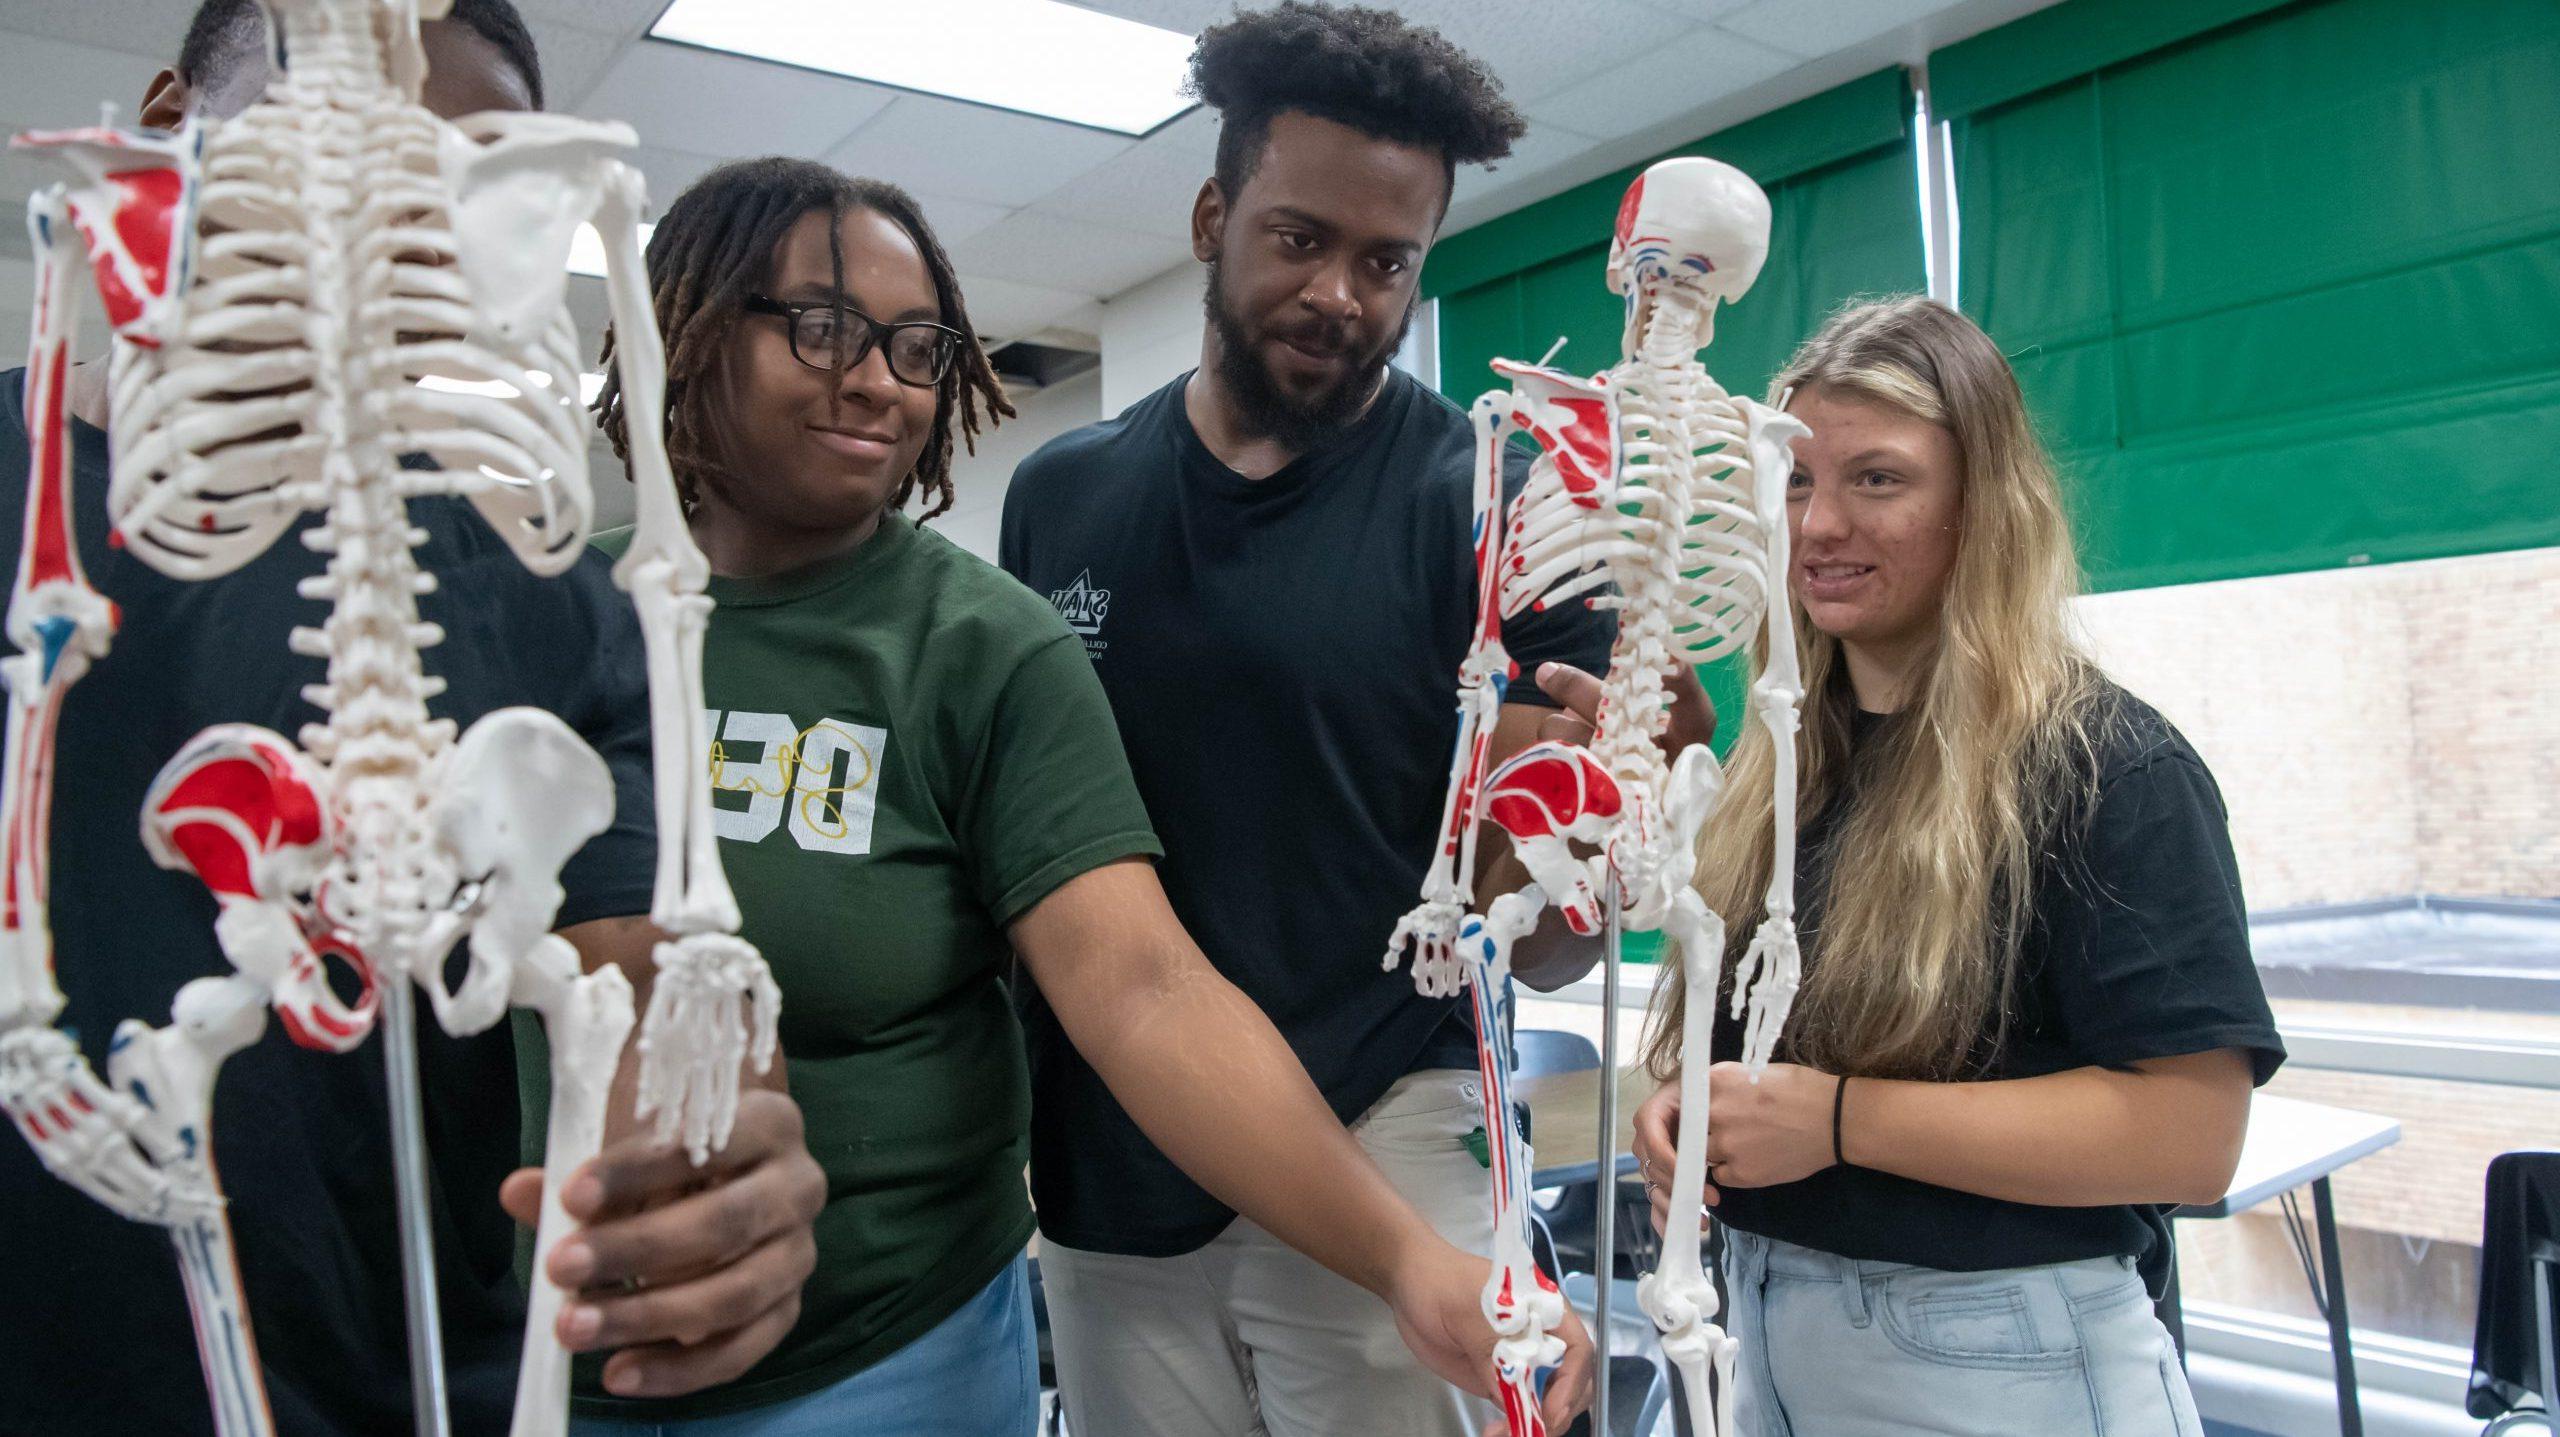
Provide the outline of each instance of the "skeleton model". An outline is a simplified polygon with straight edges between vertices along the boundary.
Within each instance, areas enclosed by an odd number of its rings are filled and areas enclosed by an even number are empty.
[[[568,569],[588,541],[591,501],[564,261],[575,227],[592,218],[605,238],[638,495],[637,534],[614,576],[639,608],[650,680],[660,855],[651,918],[666,932],[641,1033],[641,1111],[700,1160],[729,1136],[741,1063],[770,1064],[779,994],[739,922],[713,843],[700,676],[707,566],[686,532],[660,442],[663,370],[635,229],[643,198],[626,127],[537,115],[487,116],[469,136],[420,107],[419,20],[441,14],[439,0],[265,0],[287,64],[262,101],[233,119],[161,136],[92,129],[21,137],[77,172],[30,203],[39,285],[27,407],[33,455],[21,563],[8,612],[5,918],[0,928],[0,1101],[50,1170],[122,1214],[172,1231],[221,1433],[241,1437],[272,1431],[211,1150],[211,1092],[222,1061],[260,1036],[270,1006],[298,1044],[345,1053],[379,1025],[388,1066],[418,1431],[446,1430],[410,984],[455,1036],[486,1030],[514,1003],[540,1012],[550,1038],[553,1091],[536,1273],[567,1226],[556,1186],[600,1145],[606,1092],[633,1019],[630,987],[617,971],[588,974],[553,928],[562,862],[611,819],[615,791],[603,761],[557,717],[521,707],[487,714],[464,732],[429,716],[424,655],[442,636],[415,608],[436,583],[414,560],[409,498],[466,496],[527,567],[547,576]],[[83,575],[74,538],[64,390],[84,250],[112,324],[111,539],[165,574],[201,580],[236,570],[315,512],[299,538],[329,560],[301,592],[327,605],[325,623],[293,632],[294,652],[327,658],[326,680],[304,692],[326,717],[293,739],[242,724],[209,728],[170,761],[149,792],[141,836],[157,863],[195,872],[219,901],[216,936],[235,973],[186,984],[167,1027],[120,1026],[103,1083],[62,1030],[46,905],[53,738],[66,690],[107,653],[120,616]],[[564,1429],[568,1367],[553,1331],[563,1293],[537,1277],[513,1429],[521,1437]],[[327,979],[331,962],[352,974],[359,997],[342,1002]],[[446,955],[468,940],[467,976],[447,987]]]
[[[1612,987],[1619,930],[1661,931],[1677,942],[1691,999],[1682,1036],[1682,1122],[1662,1268],[1641,1281],[1638,1294],[1683,1378],[1694,1431],[1729,1435],[1735,1341],[1714,1324],[1719,1302],[1700,1261],[1710,1034],[1726,944],[1722,922],[1691,889],[1697,834],[1720,796],[1722,773],[1704,744],[1666,760],[1657,744],[1668,723],[1666,683],[1677,667],[1719,659],[1765,634],[1767,661],[1751,698],[1776,740],[1777,852],[1765,913],[1735,981],[1735,1015],[1748,1011],[1745,1058],[1755,1075],[1768,1059],[1797,987],[1798,955],[1793,923],[1794,741],[1802,689],[1785,602],[1788,444],[1808,431],[1791,416],[1721,390],[1698,361],[1718,306],[1747,292],[1767,256],[1770,210],[1764,194],[1737,169],[1690,157],[1655,164],[1629,189],[1618,218],[1608,281],[1628,305],[1621,364],[1592,379],[1498,359],[1493,366],[1514,385],[1476,401],[1478,628],[1459,680],[1461,725],[1439,849],[1418,906],[1398,924],[1385,961],[1392,969],[1410,946],[1417,987],[1438,996],[1473,983],[1488,1132],[1505,1135],[1495,1167],[1496,1269],[1485,1298],[1513,1430],[1521,1433],[1528,1369],[1561,1355],[1549,1333],[1562,1308],[1530,1260],[1522,1184],[1526,1166],[1507,1094],[1491,994],[1508,973],[1510,948],[1552,903],[1576,934],[1608,933]],[[1487,743],[1514,665],[1499,637],[1502,618],[1594,593],[1621,616],[1591,746],[1536,743],[1485,777]],[[1504,828],[1533,883],[1470,913],[1478,820]],[[1513,430],[1526,430],[1542,451],[1509,515],[1501,514],[1501,451]]]

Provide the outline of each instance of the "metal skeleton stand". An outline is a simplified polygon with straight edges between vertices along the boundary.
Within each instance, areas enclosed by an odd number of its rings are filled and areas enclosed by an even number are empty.
[[[378,1021],[383,1035],[400,1236],[414,1422],[418,1434],[441,1434],[451,1432],[432,1241],[432,1218],[425,1179],[427,1162],[418,1071],[415,1009],[407,982],[384,984]]]
[[[1595,1433],[1609,1433],[1611,1362],[1610,1312],[1615,1265],[1615,1220],[1617,1200],[1615,1137],[1618,1097],[1618,1011],[1621,971],[1621,900],[1614,885],[1608,892],[1603,961],[1603,1019],[1601,1039],[1601,1082],[1597,1160],[1598,1201],[1596,1205],[1594,1251],[1595,1380],[1591,1426]]]

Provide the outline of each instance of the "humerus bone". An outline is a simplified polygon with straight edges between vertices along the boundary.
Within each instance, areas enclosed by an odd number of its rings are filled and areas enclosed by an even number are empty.
[[[779,993],[739,924],[712,838],[700,673],[707,567],[686,532],[661,444],[663,366],[635,234],[643,200],[626,127],[536,115],[482,117],[468,135],[419,107],[418,17],[438,0],[267,0],[289,66],[263,99],[235,118],[160,137],[98,129],[28,137],[78,174],[31,202],[40,289],[31,374],[26,544],[8,614],[9,762],[0,810],[9,900],[0,935],[0,1099],[50,1168],[125,1214],[174,1225],[223,1437],[269,1430],[204,1124],[214,1072],[271,1005],[297,1042],[343,1051],[360,1043],[384,1006],[420,1431],[445,1428],[406,998],[415,983],[450,1033],[484,1030],[512,1003],[541,1011],[552,1035],[554,1104],[542,1250],[565,1230],[555,1188],[600,1142],[604,1096],[632,1017],[620,974],[579,975],[574,952],[551,935],[564,859],[611,818],[612,787],[599,759],[558,720],[520,710],[488,715],[460,738],[425,706],[441,687],[422,659],[443,637],[415,608],[435,580],[416,565],[409,498],[465,497],[528,568],[553,575],[577,560],[593,518],[573,329],[562,300],[571,231],[591,219],[605,236],[618,361],[631,412],[640,530],[616,578],[635,599],[648,655],[661,859],[651,917],[669,933],[641,1041],[643,1106],[701,1162],[732,1125],[742,1065],[771,1063]],[[102,1085],[61,1032],[45,903],[52,739],[63,692],[106,652],[118,618],[77,565],[62,388],[70,345],[75,245],[86,253],[112,323],[109,512],[116,540],[176,578],[213,578],[251,561],[307,514],[327,570],[302,588],[329,613],[290,642],[329,667],[306,695],[326,716],[293,740],[233,725],[206,731],[162,772],[144,820],[154,857],[199,874],[222,904],[216,935],[239,976],[183,990],[171,1029],[126,1031]],[[515,1433],[558,1433],[565,1423],[565,1363],[550,1329],[560,1294],[538,1282]],[[340,1001],[323,971],[334,960],[357,972],[362,996]],[[445,957],[467,940],[468,975],[448,989]]]

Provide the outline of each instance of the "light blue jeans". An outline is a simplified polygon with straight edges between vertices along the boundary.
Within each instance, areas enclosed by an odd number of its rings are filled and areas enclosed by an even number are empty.
[[[1039,1405],[1036,1350],[1026,1260],[1018,1258],[948,1319],[881,1361],[815,1393],[755,1410],[687,1420],[661,1422],[579,1418],[571,1422],[572,1437],[844,1437],[1030,1437],[1037,1425]]]
[[[1741,1340],[1737,1401],[1739,1437],[1900,1437],[1921,1432],[1983,1437],[2201,1437],[2202,1431],[2184,1373],[2130,1258],[2108,1257],[2054,1265],[1967,1273],[1849,1259],[1725,1228],[1730,1332]]]

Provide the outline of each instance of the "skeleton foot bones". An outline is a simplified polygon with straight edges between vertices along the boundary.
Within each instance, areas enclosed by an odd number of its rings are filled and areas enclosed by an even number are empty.
[[[1724,927],[1691,889],[1697,836],[1721,795],[1722,773],[1704,746],[1665,755],[1668,674],[1763,643],[1766,656],[1753,707],[1777,741],[1777,856],[1767,910],[1736,986],[1757,1070],[1777,1041],[1798,980],[1793,924],[1794,736],[1801,693],[1786,594],[1785,492],[1798,421],[1721,389],[1698,361],[1718,307],[1747,293],[1768,255],[1770,212],[1766,197],[1740,172],[1709,159],[1675,159],[1646,170],[1623,201],[1609,259],[1609,286],[1627,301],[1622,362],[1594,378],[1496,360],[1514,388],[1477,401],[1479,626],[1460,683],[1461,736],[1450,777],[1442,847],[1419,906],[1395,931],[1387,966],[1412,942],[1416,984],[1426,995],[1454,991],[1445,934],[1458,933],[1457,958],[1488,954],[1462,971],[1477,985],[1479,1037],[1489,1092],[1502,1065],[1487,987],[1506,972],[1509,947],[1551,902],[1574,931],[1592,934],[1613,898],[1626,930],[1662,930],[1677,944],[1691,998],[1681,1039],[1685,1114],[1663,1264],[1638,1290],[1684,1380],[1696,1431],[1731,1437],[1735,1341],[1713,1322],[1719,1306],[1700,1259],[1709,1037],[1725,948]],[[1481,697],[1505,616],[1582,597],[1620,613],[1591,744],[1538,743],[1486,776]],[[1484,820],[1505,829],[1534,884],[1495,899],[1482,920],[1467,915],[1474,830]],[[1513,428],[1525,430],[1542,450],[1510,511],[1499,514],[1498,449]],[[1496,1172],[1497,1246],[1515,1222]],[[1508,1110],[1487,1115],[1488,1131],[1510,1133]],[[1488,1314],[1518,1324],[1488,1293]]]
[[[513,1003],[540,1011],[551,1034],[554,1096],[547,1169],[555,1187],[601,1142],[604,1096],[633,1016],[619,973],[581,974],[574,951],[553,935],[562,862],[611,819],[613,787],[600,759],[560,720],[528,709],[492,712],[459,735],[425,707],[441,686],[422,659],[444,637],[415,608],[436,581],[416,565],[409,498],[466,497],[529,569],[555,575],[578,559],[592,518],[564,264],[574,228],[591,219],[603,234],[641,521],[617,580],[634,596],[648,653],[661,859],[652,917],[669,933],[641,1038],[645,1107],[699,1162],[728,1139],[742,1062],[771,1063],[779,993],[739,924],[714,846],[700,722],[705,565],[686,534],[662,448],[663,366],[637,244],[641,183],[615,156],[634,143],[628,128],[542,115],[485,116],[468,135],[420,107],[417,20],[442,14],[438,0],[267,0],[288,66],[263,99],[236,117],[160,136],[97,129],[24,137],[75,172],[30,202],[39,288],[30,366],[26,536],[7,617],[8,763],[0,806],[7,903],[0,935],[0,1103],[51,1170],[124,1215],[169,1226],[178,1245],[220,1430],[229,1437],[270,1431],[207,1129],[221,1061],[259,1037],[269,1007],[295,1042],[339,1053],[363,1043],[387,988],[415,982],[448,1032],[485,1030]],[[182,988],[168,1028],[121,1027],[102,1083],[63,1031],[46,903],[53,735],[64,692],[107,653],[119,616],[79,569],[63,392],[83,257],[113,321],[110,510],[116,541],[174,578],[212,578],[252,561],[307,513],[327,570],[303,588],[328,614],[290,643],[328,668],[306,695],[325,715],[294,739],[239,725],[210,728],[168,763],[146,802],[143,840],[159,864],[195,873],[218,900],[217,939],[236,974]],[[549,1320],[562,1295],[538,1283],[514,1430],[521,1437],[564,1429],[566,1368]],[[422,1211],[403,1203],[404,1251],[433,1318]],[[537,1240],[546,1253],[567,1227],[549,1191]],[[467,976],[447,987],[446,954],[467,943]],[[354,975],[352,1001],[330,984],[332,964]]]

